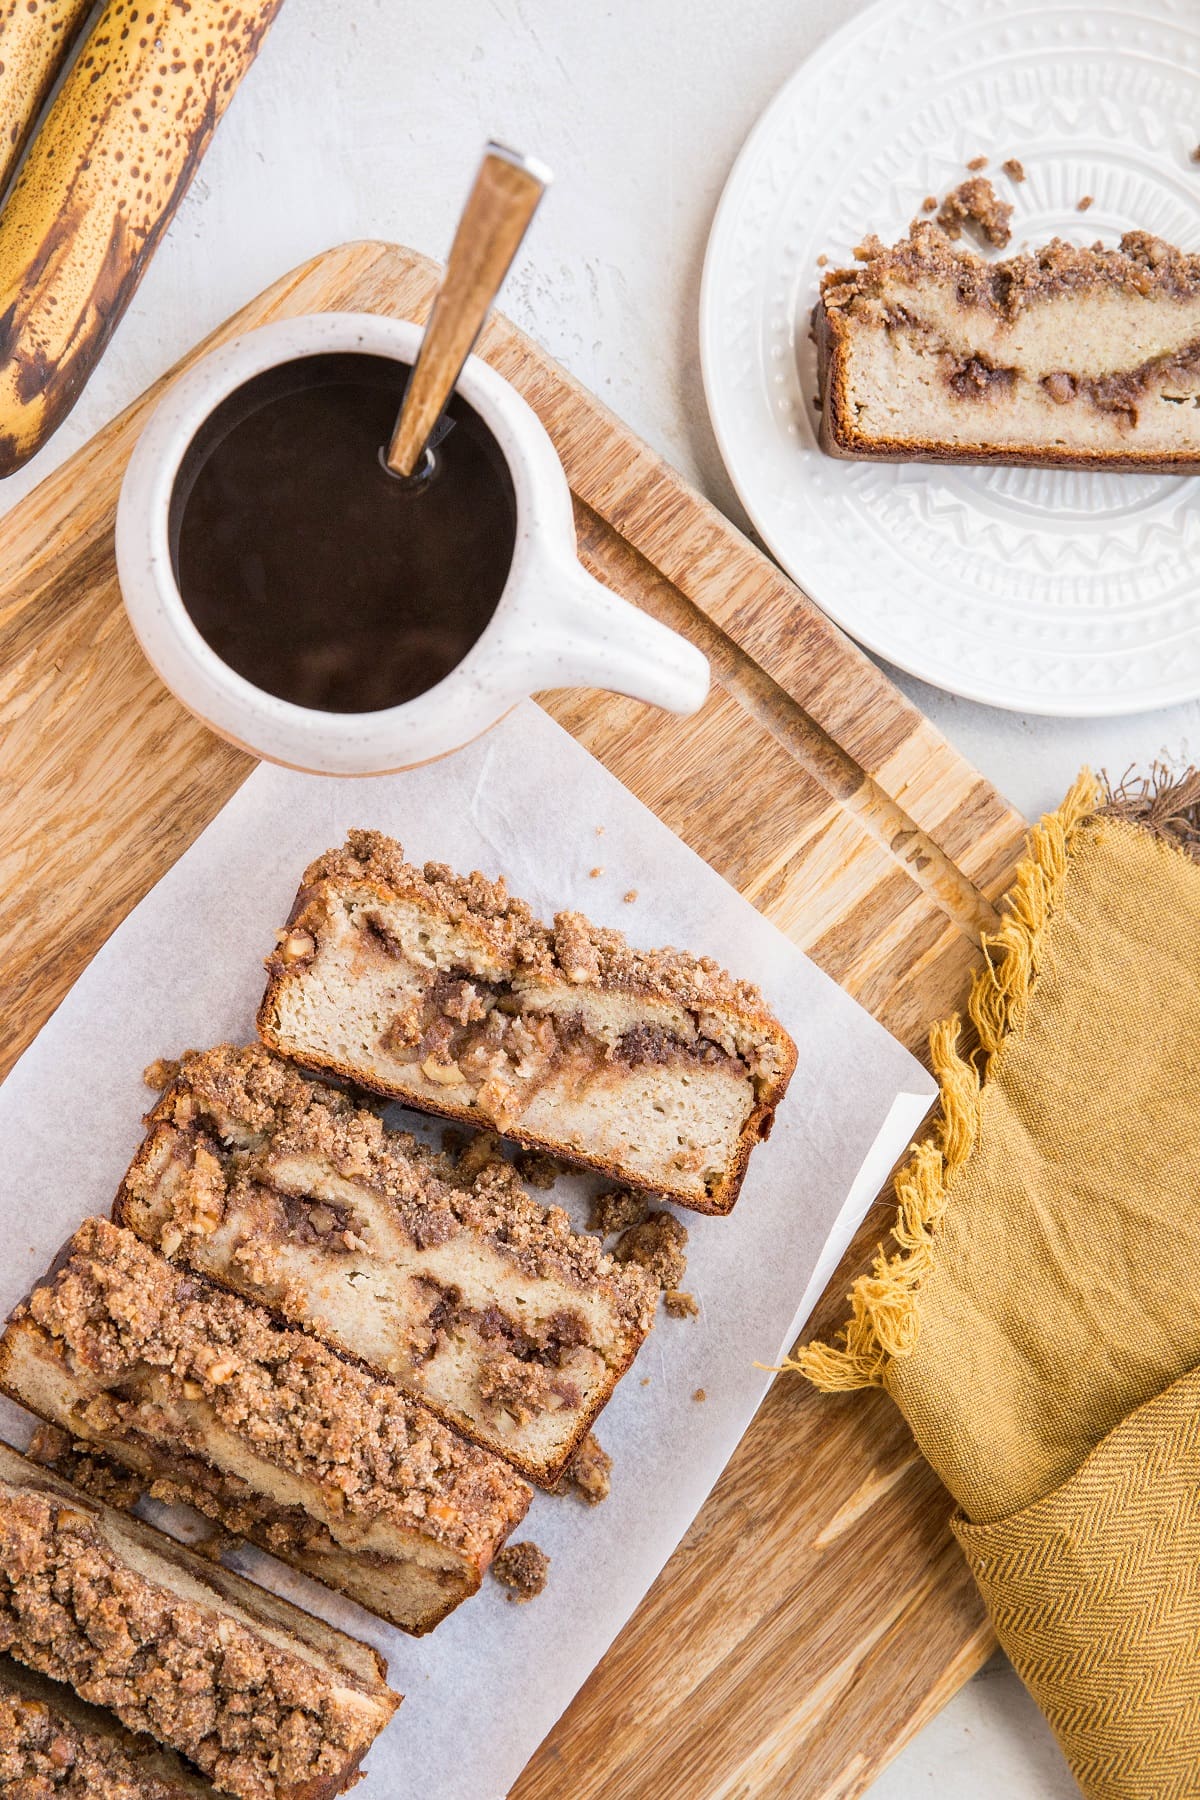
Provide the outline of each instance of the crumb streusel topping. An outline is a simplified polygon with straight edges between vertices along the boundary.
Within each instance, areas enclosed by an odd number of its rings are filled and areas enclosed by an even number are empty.
[[[302,910],[312,891],[325,881],[358,882],[438,907],[454,924],[470,919],[498,955],[514,964],[515,979],[534,978],[569,981],[645,993],[691,1007],[723,1006],[758,1016],[766,1009],[761,993],[754,985],[734,978],[714,960],[668,947],[646,951],[633,948],[621,932],[593,925],[584,915],[566,910],[557,914],[552,928],[539,921],[525,902],[509,894],[504,879],[493,881],[476,871],[464,877],[443,864],[428,862],[420,868],[406,862],[400,844],[376,831],[350,831],[344,846],[321,855],[305,872],[293,917]]]
[[[224,1188],[246,1175],[270,1186],[270,1161],[290,1156],[318,1159],[348,1180],[362,1182],[392,1203],[399,1219],[417,1244],[444,1243],[461,1232],[487,1238],[493,1247],[531,1276],[555,1279],[579,1289],[605,1287],[624,1325],[645,1330],[655,1295],[637,1271],[620,1266],[596,1237],[575,1232],[564,1209],[541,1204],[526,1192],[512,1166],[500,1154],[496,1137],[483,1133],[456,1155],[430,1150],[408,1133],[387,1130],[378,1114],[330,1083],[301,1074],[293,1065],[263,1047],[222,1045],[206,1052],[188,1052],[151,1118],[216,1133],[222,1139],[212,1174],[214,1222],[222,1217]],[[236,1145],[252,1144],[245,1162],[239,1160]],[[145,1177],[135,1168],[129,1180],[134,1190]]]
[[[1,1487],[0,1492],[0,1646],[53,1679],[65,1681],[90,1702],[109,1707],[130,1730],[144,1731],[184,1753],[218,1785],[247,1800],[272,1800],[304,1781],[336,1775],[363,1746],[362,1721],[347,1718],[316,1667],[264,1639],[235,1618],[215,1615],[196,1602],[182,1598],[129,1567],[112,1547],[95,1517],[48,1494]]]
[[[276,1326],[263,1310],[173,1267],[128,1231],[92,1218],[75,1233],[62,1266],[20,1308],[102,1387],[150,1370],[186,1401],[203,1402],[220,1424],[258,1455],[319,1485],[348,1517],[414,1530],[472,1556],[485,1550],[526,1511],[531,1491],[498,1457],[464,1441],[417,1402],[338,1355],[304,1331]],[[125,1407],[136,1425],[141,1404],[102,1392],[91,1404],[112,1411],[111,1427],[121,1424]]]
[[[829,270],[822,279],[821,292],[826,309],[837,310],[882,296],[886,280],[893,275],[918,284],[937,279],[953,281],[962,306],[986,308],[1009,321],[1030,304],[1060,293],[1112,287],[1143,296],[1158,295],[1170,299],[1190,299],[1200,295],[1200,253],[1186,253],[1144,231],[1126,232],[1116,250],[1097,244],[1083,249],[1056,238],[1041,248],[993,263],[968,250],[955,248],[940,229],[928,221],[916,221],[907,237],[890,248],[872,235],[854,250],[861,266]]]

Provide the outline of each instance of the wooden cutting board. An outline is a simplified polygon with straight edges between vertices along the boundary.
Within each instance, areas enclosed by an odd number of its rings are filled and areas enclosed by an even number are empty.
[[[699,716],[682,722],[623,699],[576,691],[545,697],[546,707],[689,844],[919,1054],[930,1022],[959,1005],[1021,845],[1024,822],[773,565],[532,342],[498,316],[483,337],[481,352],[527,396],[554,438],[572,483],[582,557],[596,576],[701,644],[715,671],[712,695]],[[517,1800],[827,1800],[854,1795],[984,1659],[992,1644],[977,1598],[945,1524],[950,1504],[881,1395],[828,1400],[788,1377],[777,1382],[717,1488],[654,1588],[516,1785]],[[5,1073],[106,937],[229,798],[253,765],[182,712],[142,660],[120,606],[112,549],[113,512],[125,461],[155,396],[153,389],[8,515],[0,525],[0,1067]],[[283,315],[337,308],[424,317],[439,271],[414,252],[366,241],[327,252],[271,287],[209,341]],[[836,1323],[847,1281],[887,1228],[886,1201],[870,1217],[820,1308],[818,1323]]]

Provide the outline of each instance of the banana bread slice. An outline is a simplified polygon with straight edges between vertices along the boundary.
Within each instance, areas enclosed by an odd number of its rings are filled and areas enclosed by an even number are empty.
[[[502,1132],[521,1143],[704,1212],[728,1213],[735,1204],[752,1148],[768,1131],[795,1064],[795,1047],[753,986],[735,980],[712,961],[673,950],[637,951],[618,932],[596,928],[578,913],[560,913],[548,928],[499,881],[457,875],[441,864],[408,865],[398,844],[376,832],[358,831],[306,870],[289,921],[267,963],[270,979],[259,1014],[260,1035],[272,1048],[414,1106]]]
[[[145,1524],[100,1504],[0,1444],[0,1649],[46,1677],[68,1684],[86,1701],[109,1708],[130,1732],[144,1733],[188,1758],[220,1790],[244,1800],[329,1800],[354,1782],[362,1758],[400,1701],[385,1684],[382,1660],[367,1646],[225,1569],[211,1565]]]
[[[152,1127],[118,1194],[113,1216],[161,1252],[318,1334],[427,1403],[440,1417],[544,1486],[555,1486],[651,1328],[657,1294],[642,1270],[613,1261],[596,1238],[575,1234],[561,1208],[545,1208],[525,1192],[510,1165],[479,1138],[461,1158],[436,1154],[327,1083],[309,1078],[265,1048],[224,1046],[186,1056],[149,1119]]]
[[[532,1491],[501,1459],[465,1442],[421,1406],[305,1333],[276,1326],[266,1312],[174,1266],[126,1230],[94,1218],[83,1223],[51,1272],[14,1314],[0,1341],[0,1387],[39,1416],[159,1485],[223,1524],[407,1631],[425,1633],[478,1588],[492,1556],[528,1508]]]
[[[79,1699],[70,1689],[0,1655],[0,1793],[8,1800],[217,1800],[213,1789],[199,1774],[186,1768],[177,1756],[146,1737],[128,1732],[112,1715]]]
[[[1057,239],[1036,251],[993,263],[954,245],[932,223],[922,222],[891,249],[871,237],[855,252],[861,265],[826,272],[813,320],[819,358],[822,446],[833,456],[1189,473],[1200,469],[1200,255],[1185,253],[1142,231],[1126,234],[1118,249],[1078,248]]]

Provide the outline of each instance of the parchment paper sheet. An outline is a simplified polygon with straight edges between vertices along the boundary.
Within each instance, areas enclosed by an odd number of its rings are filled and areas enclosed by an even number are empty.
[[[493,1580],[424,1641],[411,1640],[255,1551],[238,1552],[239,1566],[381,1648],[405,1703],[372,1754],[355,1800],[499,1800],[633,1610],[686,1530],[749,1423],[771,1378],[752,1365],[773,1362],[793,1340],[863,1213],[928,1108],[935,1089],[920,1065],[532,702],[474,745],[441,763],[397,776],[339,783],[261,766],[189,851],[112,936],[0,1089],[0,1309],[6,1315],[84,1215],[108,1210],[150,1102],[140,1072],[152,1058],[229,1038],[248,1042],[264,980],[261,964],[308,860],[360,824],[396,835],[411,858],[503,875],[543,916],[573,906],[648,947],[671,943],[713,956],[758,984],[799,1045],[799,1066],[769,1142],[755,1151],[737,1210],[727,1220],[681,1214],[691,1233],[686,1287],[700,1299],[698,1320],[660,1320],[600,1421],[598,1435],[615,1460],[612,1497],[598,1508],[538,1494],[520,1537],[531,1537],[553,1557],[548,1588],[534,1603],[514,1605]],[[560,1179],[552,1197],[584,1224],[588,1181]],[[0,1430],[22,1446],[32,1429],[26,1414],[0,1402]]]

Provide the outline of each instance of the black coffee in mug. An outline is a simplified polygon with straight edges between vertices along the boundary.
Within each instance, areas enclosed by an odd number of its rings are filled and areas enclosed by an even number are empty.
[[[185,455],[172,495],[169,530],[175,582],[196,628],[220,659],[259,688],[307,708],[343,713],[370,712],[399,704],[427,691],[457,666],[485,629],[502,594],[516,543],[516,505],[512,479],[494,436],[460,395],[452,397],[428,475],[408,484],[389,474],[382,462],[409,376],[409,365],[369,354],[328,353],[291,361],[256,376],[228,397],[206,421]]]

